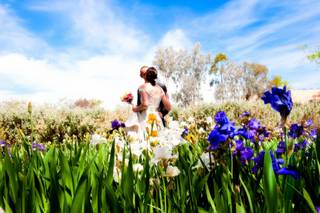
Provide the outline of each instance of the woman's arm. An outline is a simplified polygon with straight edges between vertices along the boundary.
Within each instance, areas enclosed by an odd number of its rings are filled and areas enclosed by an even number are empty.
[[[135,112],[139,112],[143,111],[147,109],[149,104],[148,99],[147,93],[146,93],[143,89],[139,91],[140,95],[142,100],[141,99],[141,104],[133,107],[132,110]]]

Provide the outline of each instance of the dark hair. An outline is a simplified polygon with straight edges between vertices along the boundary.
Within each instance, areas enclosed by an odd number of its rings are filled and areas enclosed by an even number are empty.
[[[146,72],[146,81],[150,83],[151,83],[152,86],[155,86],[156,84],[155,80],[157,79],[157,72],[156,68],[152,67],[149,67]]]

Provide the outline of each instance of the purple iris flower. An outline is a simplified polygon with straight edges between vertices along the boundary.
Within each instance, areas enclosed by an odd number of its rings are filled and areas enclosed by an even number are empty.
[[[270,153],[272,159],[272,163],[273,169],[275,172],[279,170],[280,169],[280,165],[283,164],[284,164],[284,160],[280,158],[277,159],[272,152],[271,150]]]
[[[300,175],[296,170],[292,169],[284,168],[279,169],[276,173],[276,174],[281,175],[289,175],[293,177],[293,178],[297,180],[298,179],[300,178]]]
[[[253,158],[254,162],[254,167],[252,168],[252,172],[255,173],[261,168],[263,168],[264,159],[265,151],[261,151],[257,156]]]
[[[234,134],[235,128],[235,123],[233,122],[229,122],[227,123],[226,123],[219,128],[219,131],[224,134],[226,134],[230,136],[232,135],[233,132]]]
[[[276,153],[277,157],[281,156],[284,152],[285,153],[286,146],[284,141],[280,141],[277,148]]]
[[[222,111],[218,112],[217,112],[215,116],[215,120],[217,124],[214,128],[210,133],[208,137],[208,141],[210,142],[210,146],[209,149],[212,150],[217,149],[221,143],[222,143],[226,142],[228,138],[232,138],[234,134],[235,129],[235,125],[234,122],[229,122],[229,120],[225,113]]]
[[[316,208],[316,212],[319,213],[320,213],[320,206],[317,206]]]
[[[263,135],[259,135],[258,138],[260,142],[263,142],[265,138]]]
[[[243,145],[244,145],[242,140],[237,140],[236,143],[236,151],[240,151],[244,149]]]
[[[312,129],[310,133],[310,136],[315,139],[317,138],[317,129]]]
[[[281,168],[280,165],[283,164],[284,164],[284,160],[275,158],[274,154],[270,151],[270,153],[272,160],[272,164],[275,174],[282,175],[289,175],[293,177],[295,179],[299,179],[300,177],[299,173],[293,168],[289,166],[288,168]],[[257,169],[263,168],[265,151],[263,151],[259,153],[257,157],[253,158],[255,164],[252,170],[253,173],[255,173],[259,170]]]
[[[240,162],[241,160],[242,164],[245,164],[245,162],[252,159],[254,153],[252,149],[249,147],[245,147],[244,149],[240,151]]]
[[[301,143],[294,144],[294,152],[296,152],[300,150],[301,149],[305,149],[306,147],[309,143],[307,140],[305,140]]]
[[[0,143],[0,147],[8,147],[11,145],[5,141],[1,140]]]
[[[269,137],[269,133],[270,134],[266,129],[266,127],[262,127],[257,119],[254,118],[250,120],[247,125],[245,125],[241,128],[236,131],[235,134],[236,135],[242,136],[243,138],[247,140],[252,140],[250,141],[255,142],[257,138],[259,141],[263,141],[265,137]]]
[[[307,140],[304,140],[300,145],[301,149],[305,149],[306,147],[309,143]]]
[[[223,125],[229,123],[229,120],[225,112],[224,111],[220,111],[216,113],[214,118],[216,123],[222,126]]]
[[[290,126],[290,130],[288,134],[290,137],[294,139],[299,137],[304,133],[303,126],[297,124],[293,124]]]
[[[249,128],[252,130],[256,130],[260,129],[260,123],[257,119],[253,118],[249,121]]]
[[[214,150],[218,148],[220,144],[226,142],[227,138],[228,140],[228,135],[224,134],[222,134],[220,133],[218,128],[214,128],[209,135],[208,140],[210,143],[209,151],[210,150]]]
[[[112,121],[111,124],[112,129],[119,129],[121,126],[122,128],[125,127],[125,124],[121,122],[116,119]]]
[[[258,130],[258,134],[261,135],[263,135],[265,137],[269,137],[270,136],[270,132],[268,131],[267,131],[266,127],[262,127]]]
[[[312,124],[313,123],[311,119],[310,119],[306,121],[305,125],[306,127],[310,127]]]
[[[271,106],[274,110],[278,111],[283,119],[286,119],[287,117],[290,113],[292,109],[293,105],[291,94],[290,90],[286,91],[286,86],[284,86],[283,89],[275,87],[272,88],[271,92],[267,90],[261,98],[264,102],[264,104],[271,104]]]
[[[184,131],[182,132],[182,136],[187,136],[189,132],[188,128],[186,127],[184,127]]]
[[[242,140],[237,140],[235,141],[236,143],[236,148],[234,152],[233,153],[234,156],[238,154],[240,151],[244,149],[244,144]],[[232,146],[231,144],[230,149]]]
[[[248,139],[252,141],[250,142],[254,142],[255,141],[255,137],[257,133],[255,130],[249,130],[248,133]]]
[[[261,142],[265,140],[265,138],[268,138],[270,134],[271,133],[267,131],[266,128],[267,127],[261,127],[257,130],[250,130],[252,131],[256,131],[256,133],[254,133],[258,136],[258,140]]]
[[[300,174],[293,168],[287,167],[289,168],[280,168],[280,164],[283,164],[284,162],[284,160],[282,159],[276,159],[272,152],[270,150],[270,153],[272,160],[273,169],[275,173],[275,174],[282,175],[288,175],[292,176],[296,180],[300,178]]]
[[[32,148],[33,150],[46,151],[46,149],[44,145],[36,142],[33,142],[32,144]]]
[[[255,137],[257,132],[254,130],[248,130],[245,128],[242,128],[238,129],[235,133],[235,135],[239,135],[243,137],[244,139],[249,140],[253,142],[255,141]]]
[[[236,143],[236,149],[233,153],[233,155],[238,155],[240,156],[240,160],[242,164],[245,164],[245,162],[252,159],[254,153],[252,149],[249,147],[244,147],[244,144],[242,140],[237,140]]]
[[[246,117],[250,116],[250,113],[248,111],[244,111],[240,116],[242,119],[242,117]]]
[[[235,135],[239,135],[246,139],[250,138],[249,137],[247,130],[245,128],[241,128],[237,130],[235,134]]]

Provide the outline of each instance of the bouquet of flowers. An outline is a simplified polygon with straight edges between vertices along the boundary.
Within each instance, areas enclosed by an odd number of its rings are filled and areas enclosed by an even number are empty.
[[[126,93],[121,97],[121,101],[124,102],[131,104],[133,99],[133,97],[132,93]]]

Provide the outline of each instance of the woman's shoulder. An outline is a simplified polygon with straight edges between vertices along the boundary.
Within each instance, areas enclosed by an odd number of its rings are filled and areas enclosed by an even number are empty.
[[[159,85],[157,83],[156,87],[157,89],[161,94],[165,92],[164,91],[163,88]]]
[[[140,91],[141,93],[141,91],[145,91],[147,87],[147,83],[145,83],[141,85],[138,87],[139,92]]]

